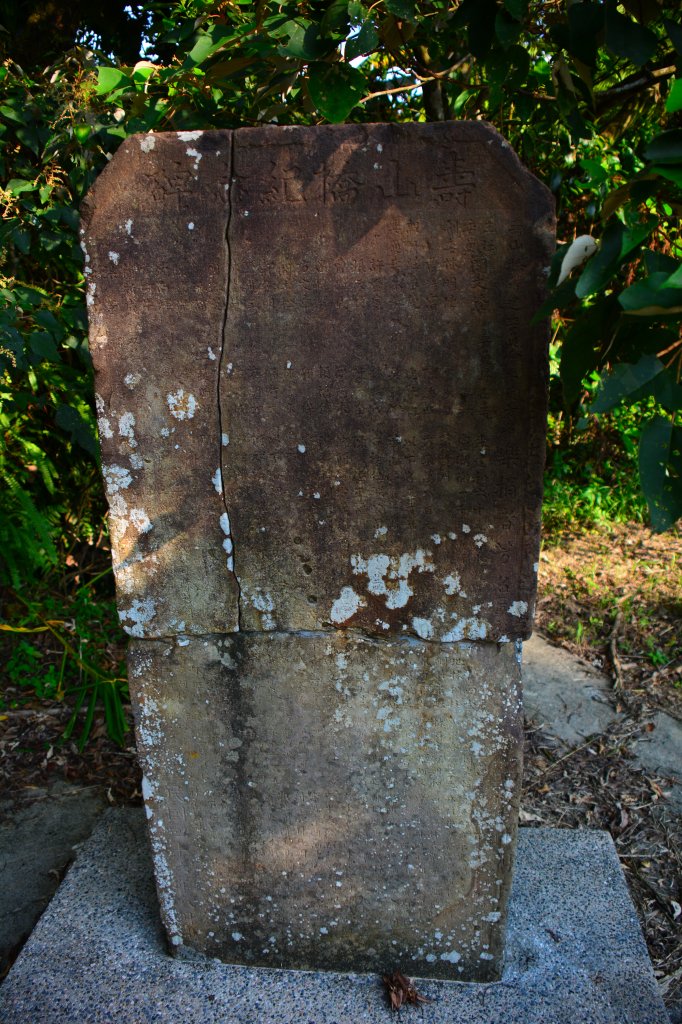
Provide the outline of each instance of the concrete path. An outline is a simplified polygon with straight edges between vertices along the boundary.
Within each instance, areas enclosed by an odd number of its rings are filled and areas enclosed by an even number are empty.
[[[74,855],[74,848],[90,834],[106,802],[100,790],[58,783],[49,790],[36,790],[36,800],[16,813],[8,803],[0,806],[0,865],[3,881],[0,891],[0,976],[16,954],[52,897]],[[527,717],[569,749],[583,743],[590,736],[603,731],[618,717],[609,700],[610,683],[603,675],[587,667],[566,652],[535,636],[524,647],[524,682]],[[682,723],[659,711],[653,720],[654,729],[635,742],[635,754],[646,768],[677,779],[671,790],[670,805],[682,809]]]

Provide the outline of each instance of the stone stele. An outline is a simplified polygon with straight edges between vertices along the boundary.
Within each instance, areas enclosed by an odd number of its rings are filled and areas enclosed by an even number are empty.
[[[547,382],[547,327],[531,323],[540,304],[554,237],[553,199],[493,129],[481,123],[265,128],[137,136],[122,145],[86,200],[82,232],[101,443],[120,616],[130,641],[130,676],[161,913],[172,946],[236,962],[286,967],[389,971],[476,981],[498,977],[515,837],[521,758],[520,641],[529,636],[536,582]]]

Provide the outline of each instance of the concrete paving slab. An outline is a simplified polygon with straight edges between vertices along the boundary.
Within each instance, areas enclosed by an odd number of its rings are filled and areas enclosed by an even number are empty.
[[[553,646],[536,633],[523,646],[522,674],[525,716],[568,748],[577,746],[593,735],[599,734],[622,717],[613,708],[610,697],[611,681],[602,673],[589,667],[567,651]],[[653,730],[633,738],[632,747],[636,760],[648,770],[657,773],[669,781],[666,791],[666,806],[672,811],[682,811],[682,723],[664,712],[658,712],[652,719]]]
[[[129,808],[110,811],[102,818],[0,990],[0,1019],[6,1024],[179,1024],[289,1024],[380,1024],[392,1018],[377,976],[234,967],[206,959],[191,962],[170,958],[164,945],[142,812]],[[434,1001],[421,1007],[421,1018],[436,1024],[510,1024],[669,1024],[612,842],[604,832],[521,829],[517,869],[511,899],[503,981],[479,985],[431,980],[418,982],[419,992]],[[387,964],[385,969],[410,972],[410,964]]]
[[[522,670],[525,712],[527,718],[533,719],[543,730],[558,738],[569,747],[576,746],[592,735],[601,733],[619,717],[609,702],[609,681],[603,674],[589,667],[565,650],[553,646],[535,633],[523,646],[523,665]]]
[[[661,711],[655,714],[652,719],[653,731],[642,734],[637,744],[637,756],[644,766],[650,770],[657,772],[673,781],[668,799],[671,807],[682,812],[682,722]]]
[[[105,804],[101,789],[58,782],[51,787],[36,791],[30,804],[19,808],[9,801],[0,804],[0,872],[4,883],[0,887],[0,977],[15,953],[28,936],[57,888],[67,867],[74,857],[74,846],[88,837]]]

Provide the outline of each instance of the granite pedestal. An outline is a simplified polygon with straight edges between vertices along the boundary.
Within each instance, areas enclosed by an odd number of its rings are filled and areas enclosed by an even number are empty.
[[[109,811],[85,846],[0,990],[0,1020],[5,1024],[258,1024],[289,1024],[353,1024],[391,1020],[391,1014],[378,976],[238,967],[203,958],[192,961],[175,959],[167,952],[156,899],[142,811],[132,809]],[[611,837],[601,832],[522,828],[509,910],[504,970],[501,982],[482,984],[423,980],[417,989],[433,1002],[401,1011],[404,1016],[440,1024],[510,1024],[669,1024]],[[411,973],[410,963],[386,963],[386,969]]]

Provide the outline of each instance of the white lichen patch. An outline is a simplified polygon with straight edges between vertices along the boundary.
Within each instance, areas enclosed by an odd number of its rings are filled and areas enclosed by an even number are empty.
[[[128,488],[132,482],[132,476],[127,468],[116,465],[104,466],[102,471],[105,482],[107,493],[110,497],[116,494],[119,490]]]
[[[99,432],[102,437],[109,439],[113,438],[113,433],[109,419],[105,415],[106,407],[102,396],[96,393],[95,396],[96,412],[97,412]]]
[[[374,538],[377,539],[387,534],[388,530],[386,526],[381,526],[376,529],[374,533]]]
[[[304,444],[300,443],[297,445],[297,449],[300,454],[304,454],[306,451],[306,447]]]
[[[195,226],[195,224],[193,221],[189,221],[191,222],[188,222],[187,227],[189,231],[193,231]]]
[[[350,587],[342,588],[340,595],[334,602],[331,608],[330,617],[332,622],[339,624],[346,621],[356,614],[359,609],[366,606],[367,602]]]
[[[150,597],[143,600],[134,600],[129,608],[125,609],[119,609],[119,618],[126,633],[134,637],[143,638],[145,627],[152,621],[156,614],[156,608],[155,603]]]
[[[474,542],[476,546],[480,549],[480,548],[489,541],[486,535],[482,533],[477,533],[479,534],[474,535]]]
[[[127,219],[124,226],[127,235],[132,236],[133,223],[133,219]]]
[[[475,617],[457,619],[455,624],[441,639],[444,643],[457,642],[465,639],[474,640],[482,640],[487,637],[488,627],[488,623],[482,621]]]
[[[528,602],[517,600],[512,603],[508,609],[508,613],[516,617],[520,617],[526,613],[528,609]]]
[[[432,624],[428,619],[417,617],[412,618],[412,626],[415,633],[422,639],[427,640],[433,637],[434,629]]]
[[[198,140],[203,134],[203,130],[195,130],[191,131],[181,131],[177,132],[177,135],[180,140],[184,142],[190,142]]]
[[[444,588],[446,595],[451,596],[458,594],[464,596],[461,584],[461,579],[459,573],[451,573],[443,579]]]
[[[218,467],[213,475],[211,479],[215,490],[218,495],[222,496],[223,492],[222,473],[220,467]]]
[[[145,510],[141,508],[135,508],[130,510],[130,519],[134,527],[141,533],[148,533],[152,528],[152,524]]]
[[[167,394],[166,399],[171,415],[178,420],[190,419],[194,417],[197,406],[196,398],[190,393],[185,392],[181,387],[176,392]]]
[[[229,445],[230,441],[229,435],[226,433],[222,433],[221,438],[221,442],[223,447],[225,447]]]
[[[120,260],[120,254],[114,251],[109,251],[108,256],[109,260],[116,266]]]
[[[372,595],[385,597],[386,607],[391,609],[404,608],[414,593],[408,581],[412,572],[434,572],[434,566],[431,560],[431,553],[418,548],[414,553],[407,552],[399,556],[391,556],[381,553],[372,554],[366,557],[360,554],[352,554],[350,560],[354,575],[366,575],[368,580],[367,589]]]
[[[207,349],[208,358],[212,361],[216,361],[217,357],[211,346],[208,346]]]
[[[119,417],[118,424],[119,435],[126,439],[129,446],[133,449],[137,447],[137,442],[134,435],[135,417],[130,411]]]
[[[262,626],[265,631],[274,631],[276,628],[276,623],[273,614],[275,607],[275,603],[270,593],[258,589],[256,592],[250,595],[248,599],[253,607],[259,612]]]
[[[148,153],[155,149],[155,137],[152,133],[142,136],[139,140],[141,149],[144,153]]]
[[[391,708],[384,706],[377,711],[376,719],[382,723],[382,728],[384,733],[389,733],[395,728],[399,727],[401,721],[399,717],[392,714]]]
[[[186,150],[186,155],[193,160],[193,170],[196,177],[199,168],[199,164],[202,158],[202,154],[195,148],[190,146]]]
[[[133,390],[139,383],[141,379],[141,375],[138,373],[127,373],[123,379],[124,384],[128,389]]]

